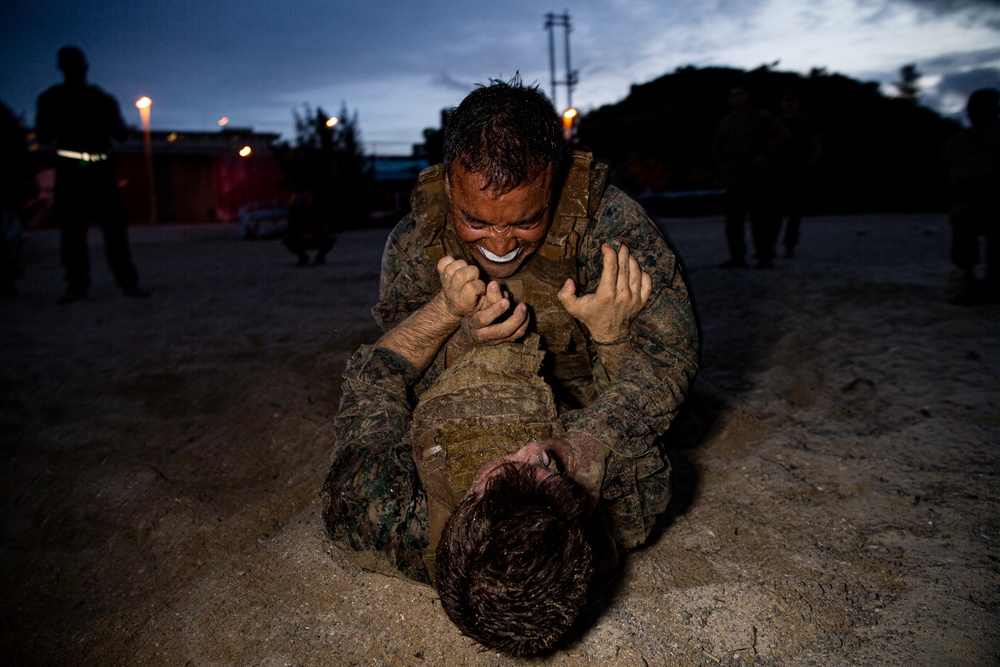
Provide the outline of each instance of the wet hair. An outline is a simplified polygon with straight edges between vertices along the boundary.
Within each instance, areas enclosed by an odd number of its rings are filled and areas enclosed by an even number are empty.
[[[520,656],[535,655],[552,649],[577,619],[586,603],[592,572],[592,553],[583,531],[584,495],[582,489],[566,476],[550,477],[539,483],[530,466],[508,463],[492,477],[481,495],[468,494],[448,519],[436,552],[436,586],[445,612],[462,633],[488,648]]]
[[[485,176],[484,190],[506,193],[531,180],[551,166],[558,172],[567,149],[559,117],[549,99],[535,86],[525,86],[517,75],[509,81],[491,79],[488,85],[481,85],[471,92],[449,116],[444,133],[444,158],[446,164],[459,163],[468,172]]]
[[[970,95],[967,101],[966,108],[967,114],[971,122],[976,123],[988,122],[992,120],[996,120],[1000,111],[1000,91],[992,88],[983,88],[975,91]]]

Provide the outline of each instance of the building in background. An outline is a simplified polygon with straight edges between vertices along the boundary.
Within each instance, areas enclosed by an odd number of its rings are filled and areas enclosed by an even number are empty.
[[[241,207],[255,204],[262,207],[285,205],[290,197],[274,148],[280,134],[258,133],[249,128],[225,128],[214,132],[193,132],[155,131],[150,133],[154,198],[150,191],[151,186],[144,138],[141,129],[132,129],[127,141],[114,147],[119,180],[128,206],[130,224],[145,224],[155,219],[156,223],[193,223],[237,220]],[[25,222],[28,227],[53,226],[50,216],[54,153],[34,143],[32,132],[29,136],[29,149],[37,175],[38,197],[28,208]]]
[[[142,129],[132,127],[128,140],[116,146],[115,155],[119,179],[128,207],[130,224],[148,224],[151,220],[151,208],[155,205],[155,224],[234,222],[258,215],[270,219],[279,211],[286,208],[294,194],[283,171],[279,154],[279,134],[254,132],[251,128],[224,128],[220,131],[154,131],[150,133],[155,197],[151,197],[149,171]],[[373,187],[369,224],[374,226],[394,224],[409,211],[409,197],[420,171],[430,164],[425,146],[416,143],[410,156],[367,156],[364,167],[372,173]],[[29,149],[36,176],[37,195],[22,214],[27,228],[52,227],[51,211],[54,152],[34,142],[33,133],[28,132]],[[279,235],[269,231],[264,236]]]

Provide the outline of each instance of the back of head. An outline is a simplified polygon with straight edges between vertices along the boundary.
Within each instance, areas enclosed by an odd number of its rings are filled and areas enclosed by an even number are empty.
[[[444,133],[444,157],[447,164],[459,161],[468,172],[485,175],[487,189],[501,193],[505,193],[532,179],[551,165],[558,170],[566,151],[560,119],[548,98],[535,86],[524,86],[516,75],[510,82],[491,80],[489,85],[479,87],[469,94],[449,116]]]
[[[1000,91],[992,88],[983,88],[973,92],[968,99],[966,109],[970,122],[974,125],[996,121],[1000,112]]]
[[[515,655],[533,655],[552,649],[577,619],[586,602],[592,572],[591,549],[584,536],[582,524],[583,496],[576,484],[562,476],[537,483],[534,473],[525,467],[510,463],[491,480],[481,496],[468,495],[448,519],[437,550],[437,589],[446,614],[464,634],[487,647]]]
[[[74,46],[65,46],[59,49],[57,57],[58,68],[65,74],[67,80],[80,81],[84,80],[88,68],[88,64],[85,55],[82,50]]]

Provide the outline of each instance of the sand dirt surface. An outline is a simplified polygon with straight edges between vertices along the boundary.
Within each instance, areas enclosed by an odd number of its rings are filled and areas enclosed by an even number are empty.
[[[334,449],[331,424],[339,399],[339,376],[352,350],[379,335],[371,318],[385,229],[344,233],[325,265],[298,269],[279,241],[240,241],[231,225],[134,228],[133,249],[149,301],[120,296],[103,261],[99,233],[91,232],[94,286],[85,302],[56,306],[61,289],[56,233],[32,232],[20,298],[0,300],[0,384],[2,641],[0,651],[10,665],[587,665],[658,666],[775,665],[980,666],[1000,664],[1000,483],[1000,306],[960,307],[946,301],[948,228],[943,215],[830,217],[805,220],[798,256],[769,271],[717,269],[725,254],[721,219],[663,219],[663,226],[688,268],[704,336],[703,369],[670,439],[677,494],[660,533],[607,585],[580,636],[550,657],[522,662],[479,649],[446,621],[432,588],[352,568],[324,538],[317,493]]]

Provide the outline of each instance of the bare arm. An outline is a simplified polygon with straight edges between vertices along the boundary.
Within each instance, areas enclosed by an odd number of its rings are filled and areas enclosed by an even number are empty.
[[[461,324],[461,315],[456,315],[449,309],[443,292],[439,292],[432,300],[413,313],[396,327],[385,333],[375,345],[397,353],[411,363],[421,373],[427,369],[447,339]]]
[[[463,260],[445,256],[436,265],[443,289],[398,325],[384,334],[376,345],[400,354],[422,373],[428,368],[448,339],[460,329],[459,341],[455,351],[456,355],[476,344],[494,344],[516,339],[523,335],[527,327],[527,308],[520,304],[511,317],[502,323],[493,324],[494,320],[509,308],[510,302],[494,280],[487,285],[480,280],[478,269]]]

